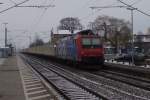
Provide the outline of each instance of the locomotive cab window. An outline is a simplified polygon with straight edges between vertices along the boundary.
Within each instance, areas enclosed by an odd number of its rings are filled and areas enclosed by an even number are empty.
[[[92,44],[95,45],[100,45],[100,39],[97,38],[93,38],[92,40]]]
[[[83,38],[82,41],[82,45],[91,45],[91,40],[88,38]]]
[[[92,38],[92,47],[93,45],[95,49],[96,48],[101,47],[101,43],[99,38]]]
[[[85,48],[96,48],[100,47],[100,39],[98,38],[83,38],[82,41],[82,47]]]

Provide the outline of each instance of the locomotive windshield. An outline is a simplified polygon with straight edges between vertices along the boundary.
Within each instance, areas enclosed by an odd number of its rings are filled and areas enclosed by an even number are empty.
[[[96,38],[92,38],[92,45],[100,45],[100,39]]]
[[[82,40],[82,44],[83,48],[97,48],[101,46],[101,43],[99,38],[83,38]]]
[[[82,44],[85,45],[91,45],[91,40],[88,38],[83,38],[82,40]]]

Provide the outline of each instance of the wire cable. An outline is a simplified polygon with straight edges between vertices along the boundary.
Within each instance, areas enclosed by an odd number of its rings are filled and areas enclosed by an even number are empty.
[[[0,12],[1,13],[3,13],[15,7],[20,5],[29,1],[30,0],[25,0],[25,1],[15,4],[15,5],[8,8],[1,11]]]
[[[101,8],[99,9],[94,12],[93,12],[86,16],[80,19],[81,20],[87,19],[89,17],[94,16],[94,13],[98,12],[106,8]],[[113,4],[107,5],[108,6],[112,6],[116,3],[111,3]]]
[[[150,14],[147,14],[147,13],[143,11],[138,9],[138,8],[133,7],[133,6],[126,3],[121,0],[116,0],[130,8],[134,9],[135,10],[136,10],[144,15],[148,16],[149,18],[150,16]]]
[[[34,28],[31,29],[34,30],[37,26],[38,28],[38,26],[46,12],[50,7],[46,7],[48,8],[45,8],[41,15],[38,17],[38,21],[36,23],[35,21]],[[44,5],[46,2],[48,0],[45,0],[45,2],[43,2]],[[53,0],[52,1],[51,3],[55,1]]]

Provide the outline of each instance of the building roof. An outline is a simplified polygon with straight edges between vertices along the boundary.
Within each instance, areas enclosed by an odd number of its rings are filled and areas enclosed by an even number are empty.
[[[141,34],[143,35],[134,35],[134,39],[138,41],[139,40],[145,42],[150,42],[150,35],[145,35]]]
[[[143,37],[150,38],[150,35],[148,34],[141,34],[139,35],[133,35],[136,37]]]

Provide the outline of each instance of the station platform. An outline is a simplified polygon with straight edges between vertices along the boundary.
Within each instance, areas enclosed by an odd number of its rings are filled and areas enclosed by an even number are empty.
[[[13,57],[4,58],[0,58],[0,100],[59,100],[58,98],[62,97],[60,96],[59,95],[52,86],[47,84],[43,79],[34,73],[34,71],[29,68],[19,56],[11,56]]]
[[[22,85],[21,79],[18,67],[17,66],[17,60],[16,56],[12,56],[14,57],[4,58],[6,59],[0,59],[0,63],[1,61],[0,66],[0,100],[25,100],[24,91]]]

